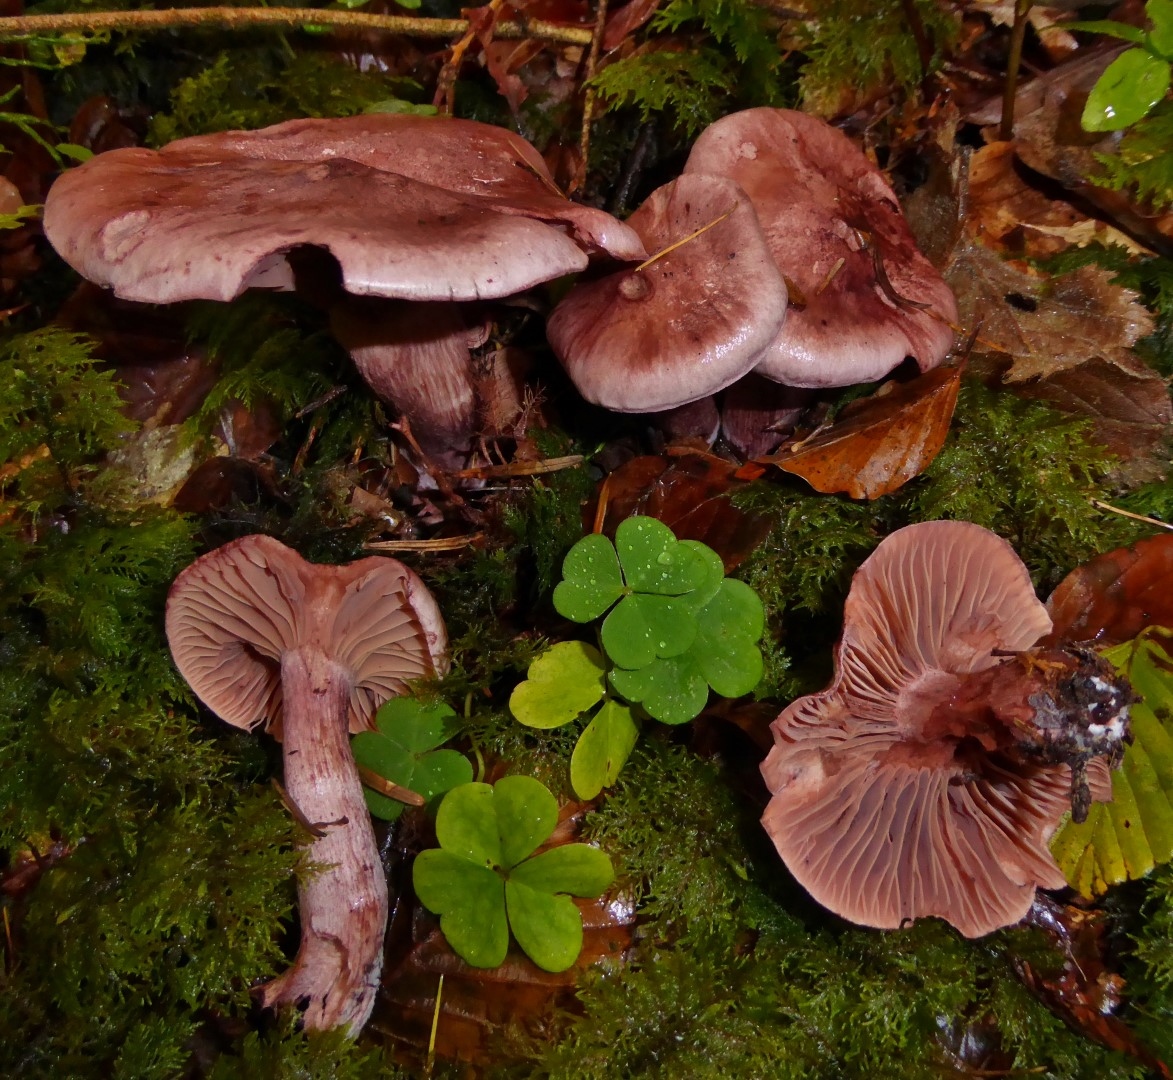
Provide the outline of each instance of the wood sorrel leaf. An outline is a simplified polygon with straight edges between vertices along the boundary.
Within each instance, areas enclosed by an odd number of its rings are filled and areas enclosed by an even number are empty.
[[[595,533],[581,539],[570,549],[563,563],[563,579],[554,590],[553,601],[555,609],[565,617],[578,622],[588,622],[602,615],[624,592],[624,582],[615,548],[607,537]]]
[[[446,794],[437,814],[436,823],[437,838],[445,850],[474,864],[493,869],[501,867],[503,860],[493,787],[483,783],[469,783],[456,788]]]
[[[552,848],[523,862],[510,873],[510,880],[523,883],[532,888],[553,893],[564,893],[585,898],[598,897],[614,881],[614,871],[609,857],[599,849],[587,844],[575,843]]]
[[[616,529],[615,546],[626,582],[634,590],[638,592],[677,596],[694,591],[706,582],[708,575],[706,564],[689,545],[676,539],[670,528],[652,517],[635,516],[622,521]]]
[[[615,667],[608,676],[616,691],[629,701],[640,703],[651,716],[667,724],[681,724],[695,718],[705,706],[708,696],[708,684],[697,668],[689,653],[681,656],[655,660],[646,666],[633,671]]]
[[[618,665],[629,668],[643,667],[657,657],[678,655],[688,649],[696,635],[697,625],[693,611],[684,598],[636,593],[626,597],[610,612],[602,626],[602,642],[608,656]]]
[[[530,666],[527,679],[516,687],[510,696],[509,709],[519,722],[532,728],[551,729],[564,725],[595,705],[605,694],[603,657],[596,648],[579,640],[556,643],[536,658]]]
[[[630,706],[614,700],[608,700],[582,733],[572,753],[570,768],[571,784],[577,796],[585,800],[594,799],[603,788],[613,784],[631,752],[638,737],[638,729]]]
[[[432,849],[419,853],[413,867],[413,883],[421,904],[440,915],[441,929],[452,948],[468,963],[477,967],[496,967],[502,963],[507,953],[509,936],[505,902],[505,882],[496,872],[443,849]]]
[[[540,968],[552,972],[564,971],[574,963],[582,949],[583,933],[581,914],[571,898],[533,888],[511,878],[505,885],[505,898],[510,927],[521,948]]]
[[[1081,119],[1084,130],[1095,132],[1118,130],[1132,125],[1144,117],[1167,93],[1170,85],[1171,71],[1169,62],[1153,55],[1144,49],[1134,48],[1123,53],[1110,64],[1097,81],[1088,97]]]
[[[557,823],[558,808],[556,799],[544,785],[532,777],[518,775],[504,777],[493,787],[497,828],[500,838],[501,864],[504,869],[511,868],[531,854],[553,831]]]
[[[350,741],[356,762],[388,780],[416,792],[426,800],[473,779],[472,765],[465,756],[453,750],[435,750],[460,730],[461,721],[455,712],[444,703],[424,705],[410,697],[396,697],[380,707],[375,717],[376,731],[359,733]],[[364,797],[372,815],[385,820],[396,820],[403,810],[403,804],[364,787]]]

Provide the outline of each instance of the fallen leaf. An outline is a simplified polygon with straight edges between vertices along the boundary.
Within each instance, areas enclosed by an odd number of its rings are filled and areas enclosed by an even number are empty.
[[[1046,603],[1054,625],[1047,641],[1093,641],[1100,645],[1112,645],[1131,640],[1148,626],[1173,626],[1173,535],[1158,535],[1098,556],[1071,572],[1058,586]]]
[[[1060,904],[1040,891],[1023,923],[1041,929],[1059,951],[1062,963],[1057,971],[1044,971],[1034,961],[1012,954],[1012,961],[1022,982],[1069,1026],[1099,1044],[1128,1055],[1143,1064],[1152,1075],[1167,1080],[1171,1075],[1165,1064],[1143,1045],[1129,1026],[1115,1014],[1122,1004],[1126,987],[1124,979],[1108,966],[1107,958],[1110,954],[1107,932],[1109,924],[1103,912]]]
[[[759,461],[771,463],[786,472],[800,476],[816,490],[824,493],[845,492],[854,498],[874,499],[892,492],[923,471],[936,456],[944,443],[958,396],[961,367],[942,367],[919,376],[906,383],[887,383],[871,397],[850,404],[830,428],[802,443],[796,451],[784,449]]]
[[[726,573],[730,573],[766,538],[771,524],[763,515],[743,511],[734,506],[729,494],[744,482],[736,477],[738,465],[713,455],[691,452],[681,455],[658,455],[635,457],[615,470],[605,480],[605,514],[600,531],[612,537],[619,522],[637,513],[653,517],[668,525],[679,539],[697,540],[711,547],[722,559]],[[599,495],[586,507],[586,522],[593,522]]]
[[[944,274],[957,298],[960,322],[964,328],[979,328],[975,351],[1003,353],[1012,359],[1004,379],[1008,384],[1049,377],[1098,357],[1125,369],[1130,366],[1130,349],[1153,330],[1153,319],[1134,291],[1112,284],[1110,271],[1087,265],[1061,277],[1051,278],[1020,263],[1002,259],[995,251],[979,243],[963,240],[955,251]]]
[[[1104,222],[1092,218],[1068,201],[1051,197],[1029,182],[1016,163],[1015,141],[990,143],[970,155],[966,225],[971,236],[980,236],[985,244],[1013,257],[1044,259],[1070,247],[1091,243],[1118,244],[1136,253],[1144,250],[1125,234]]]

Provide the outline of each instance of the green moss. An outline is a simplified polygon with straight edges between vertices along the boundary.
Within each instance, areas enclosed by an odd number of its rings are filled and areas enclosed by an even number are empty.
[[[923,477],[908,486],[894,501],[901,521],[947,518],[971,521],[997,532],[1009,541],[1029,568],[1039,590],[1048,593],[1068,571],[1098,553],[1135,540],[1144,531],[1129,521],[1097,510],[1090,500],[1108,497],[1102,483],[1112,467],[1112,457],[1088,438],[1088,422],[1003,392],[996,393],[973,381],[964,382],[952,431],[945,447]]]
[[[817,18],[807,19],[793,26],[808,60],[801,73],[800,84],[804,106],[813,111],[833,114],[846,94],[853,101],[892,85],[908,94],[929,74],[923,68],[917,43],[910,29],[905,5],[899,0],[827,0],[818,6]],[[934,52],[930,68],[936,70],[958,38],[960,24],[954,15],[932,0],[913,0]]]
[[[329,52],[286,52],[238,49],[221,53],[207,69],[179,83],[172,92],[170,112],[154,116],[149,139],[156,147],[181,137],[235,129],[253,129],[299,117],[337,117],[353,115],[418,92],[418,85],[407,79],[390,77],[377,71],[363,72]]]

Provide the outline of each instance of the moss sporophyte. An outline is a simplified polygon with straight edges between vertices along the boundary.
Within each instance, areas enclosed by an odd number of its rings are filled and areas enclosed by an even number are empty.
[[[750,692],[762,678],[762,659],[758,644],[764,628],[764,610],[758,597],[745,583],[725,577],[721,559],[712,549],[696,541],[678,541],[668,526],[650,517],[634,516],[619,523],[614,544],[603,534],[585,536],[568,553],[552,600],[559,613],[579,623],[603,619],[597,648],[581,641],[559,642],[539,656],[509,700],[516,720],[533,728],[559,728],[602,703],[579,739],[571,759],[571,783],[579,797],[592,798],[615,780],[637,740],[639,719],[643,714],[669,724],[682,724],[696,717],[705,706],[710,688],[728,698]]]

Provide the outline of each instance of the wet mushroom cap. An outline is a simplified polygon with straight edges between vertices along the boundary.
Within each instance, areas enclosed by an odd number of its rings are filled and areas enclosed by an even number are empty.
[[[635,231],[606,212],[568,200],[558,190],[541,155],[527,140],[505,128],[470,120],[402,114],[371,114],[342,118],[293,120],[255,131],[232,131],[192,137],[172,143],[166,148],[195,160],[218,161],[228,156],[261,160],[316,161],[345,158],[384,172],[390,172],[452,192],[486,199],[497,212],[527,216],[572,228],[580,243],[621,260],[638,261],[647,256]]]
[[[716,177],[684,176],[654,192],[628,221],[649,250],[659,252],[680,241],[686,241],[641,269],[626,269],[574,286],[547,321],[547,337],[581,394],[589,401],[620,412],[647,412],[673,409],[726,387],[751,369],[786,317],[786,287],[770,256],[751,206],[738,185]]]
[[[846,605],[843,636],[836,653],[836,676],[829,690],[796,700],[772,724],[776,742],[761,769],[773,796],[762,821],[789,870],[819,903],[854,923],[892,929],[925,915],[945,918],[966,936],[975,937],[1018,921],[1030,907],[1036,887],[1055,888],[1065,884],[1047,844],[1070,804],[1070,769],[1065,765],[1026,764],[930,729],[931,703],[948,702],[961,676],[1011,662],[993,652],[1026,650],[1050,629],[1050,620],[1014,550],[996,535],[970,523],[938,521],[903,528],[886,539],[856,573]],[[1093,762],[1095,797],[1107,799],[1110,788],[1103,762]]]
[[[939,365],[951,347],[957,314],[955,298],[939,273],[919,251],[893,191],[881,172],[846,135],[819,118],[791,110],[756,108],[732,114],[709,126],[695,142],[683,172],[729,177],[744,188],[756,211],[774,259],[792,289],[790,316],[756,370],[766,377],[802,388],[850,385],[882,378],[911,354],[923,371]],[[879,264],[887,284],[876,275]]]
[[[315,646],[348,669],[352,678],[348,722],[352,733],[372,729],[374,712],[386,700],[405,692],[409,681],[446,671],[446,633],[437,605],[416,574],[395,560],[373,556],[339,568],[310,564],[274,538],[256,535],[242,538],[206,554],[181,574],[168,597],[165,628],[177,667],[203,703],[229,724],[249,730],[262,724],[279,734],[282,706],[281,655],[297,646]]]
[[[508,296],[587,265],[587,255],[561,231],[535,220],[497,213],[485,202],[344,159],[310,162],[234,159],[210,163],[187,159],[174,145],[159,152],[131,147],[102,154],[61,176],[51,190],[43,220],[47,237],[66,261],[85,277],[130,300],[161,303],[193,299],[231,300],[253,284],[285,284],[288,278],[266,279],[289,250],[304,245],[326,248],[337,259],[347,292],[417,300],[470,300]]]

